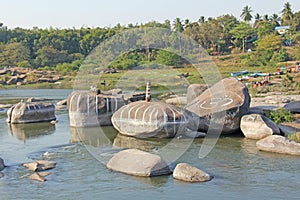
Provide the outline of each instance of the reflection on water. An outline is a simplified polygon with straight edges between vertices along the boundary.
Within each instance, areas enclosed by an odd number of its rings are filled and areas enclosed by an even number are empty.
[[[29,123],[27,124],[8,124],[9,130],[12,135],[25,143],[27,139],[38,137],[40,136],[53,134],[55,131],[55,125],[53,125],[50,123]]]

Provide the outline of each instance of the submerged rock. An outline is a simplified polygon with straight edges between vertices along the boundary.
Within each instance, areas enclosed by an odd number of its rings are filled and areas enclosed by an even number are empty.
[[[186,163],[179,163],[175,168],[173,173],[173,177],[178,180],[189,182],[201,182],[210,181],[213,177],[199,169],[192,166]]]
[[[55,107],[53,104],[47,103],[39,103],[35,102],[31,103],[27,102],[20,102],[8,109],[7,114],[8,117],[6,122],[14,124],[23,123],[46,122],[51,121],[56,120],[55,113]]]
[[[70,125],[72,127],[80,127],[97,126],[101,125],[106,126],[111,125],[111,118],[112,114],[118,110],[121,106],[125,105],[125,103],[122,95],[118,94],[114,95],[98,94],[96,92],[86,91],[75,91],[69,95],[67,103],[69,111]]]
[[[35,172],[35,173],[29,176],[29,177],[31,180],[35,180],[40,182],[44,182],[48,179],[44,178],[52,173],[48,172]]]
[[[170,137],[174,137],[181,128],[185,127],[187,121],[186,117],[180,109],[172,105],[160,102],[153,102],[137,101],[139,102],[134,102],[122,107],[116,112],[113,114],[112,119],[113,126],[122,134],[129,136],[144,138],[153,137],[163,138]]]
[[[0,171],[1,171],[5,168],[4,161],[1,157],[0,159]]]
[[[186,110],[190,112],[195,116],[194,121],[198,121],[198,130],[203,131],[208,131],[208,129],[222,129],[222,133],[231,133],[239,130],[240,126],[240,121],[242,116],[249,113],[250,100],[250,96],[247,88],[245,85],[234,78],[227,78],[220,81],[214,85],[210,88],[206,90],[199,96],[186,106]]]
[[[248,114],[250,115],[245,115],[242,117],[240,126],[241,130],[242,131],[246,138],[255,139],[261,139],[274,134],[280,134],[280,130],[276,124],[271,120],[264,116],[259,114]]]
[[[106,166],[110,169],[114,171],[121,172],[130,175],[150,177],[151,176],[157,176],[161,175],[170,174],[171,172],[169,167],[167,164],[160,156],[156,155],[150,153],[135,149],[127,149],[129,150],[124,150],[119,152],[112,157],[109,161]]]
[[[290,140],[282,136],[276,135],[272,135],[270,136],[269,136],[256,142],[256,145],[259,150],[270,152],[286,154],[295,155],[300,156],[300,144]]]

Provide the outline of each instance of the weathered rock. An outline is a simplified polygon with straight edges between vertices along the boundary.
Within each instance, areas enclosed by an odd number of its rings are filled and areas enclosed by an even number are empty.
[[[1,157],[0,159],[0,171],[2,171],[5,167],[4,161]]]
[[[125,105],[125,103],[122,95],[112,95],[96,94],[95,92],[85,91],[75,91],[70,94],[68,98],[67,105],[68,105],[70,122],[70,126],[75,127],[80,127],[97,126],[101,125],[106,126],[111,125],[111,117],[121,106]]]
[[[258,114],[250,114],[248,115],[244,115],[241,119],[240,127],[242,131],[246,138],[255,139],[261,139],[274,134],[280,134],[280,131],[278,127],[273,121],[262,115]]]
[[[63,99],[65,100],[62,100],[56,103],[56,105],[60,106],[63,105],[67,105],[67,99]]]
[[[293,134],[297,132],[300,132],[300,129],[298,128],[286,125],[280,125],[282,124],[278,125],[279,128],[282,135],[287,136]]]
[[[210,88],[206,90],[199,96],[186,106],[186,110],[189,111],[195,115],[194,120],[199,120],[198,131],[206,131],[214,129],[222,129],[222,133],[231,133],[239,130],[240,126],[240,120],[242,116],[249,113],[250,100],[250,96],[247,88],[244,84],[240,82],[235,78],[227,78],[220,81],[214,85]]]
[[[56,167],[56,162],[52,161],[43,160],[39,160],[31,163],[24,163],[23,166],[28,168],[29,170],[34,171],[44,171],[50,169],[52,169]]]
[[[137,101],[139,102],[134,102],[122,107],[116,112],[113,114],[112,119],[113,126],[122,134],[130,136],[138,137],[142,138],[153,137],[165,138],[166,137],[174,137],[177,133],[182,128],[187,124],[187,120],[183,112],[176,107],[175,106],[160,102],[153,102]]]
[[[293,113],[300,113],[300,101],[296,101],[288,103],[284,106],[284,109],[288,110]]]
[[[35,180],[41,182],[45,182],[47,179],[44,177],[50,175],[50,172],[41,172],[39,173],[37,172],[33,174],[28,177],[32,180]]]
[[[186,163],[181,163],[176,166],[173,173],[173,177],[178,180],[189,182],[201,182],[210,181],[213,177],[199,169],[192,166]]]
[[[259,150],[270,152],[286,154],[295,155],[300,156],[300,144],[290,140],[282,136],[276,135],[272,135],[265,138],[258,141],[257,141],[256,145]]]
[[[106,166],[110,169],[114,171],[120,172],[131,175],[140,176],[146,176],[146,177],[162,175],[168,174],[170,173],[170,169],[167,164],[160,156],[156,155],[146,152],[135,149],[129,149],[127,150],[121,151],[114,155],[109,161]]]
[[[195,98],[202,94],[207,88],[208,90],[208,86],[207,85],[199,84],[192,84],[188,87],[187,92],[187,104],[190,104],[193,100],[194,102]]]
[[[186,97],[182,97],[178,96],[179,97],[174,97],[166,100],[167,105],[168,104],[179,105],[186,105],[187,103],[187,99]]]
[[[31,103],[27,102],[20,102],[10,108],[7,112],[7,117],[8,115],[7,122],[10,123],[27,123],[42,122],[46,122],[54,120],[56,120],[55,113],[55,107],[53,104],[47,103],[39,103],[35,102]]]
[[[18,80],[17,76],[14,76],[10,78],[6,83],[8,85],[16,84],[18,81]]]

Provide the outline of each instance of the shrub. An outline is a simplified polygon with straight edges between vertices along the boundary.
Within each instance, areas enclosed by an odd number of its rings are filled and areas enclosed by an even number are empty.
[[[293,120],[292,113],[289,111],[282,108],[279,109],[274,111],[270,111],[270,112],[266,114],[267,117],[272,120],[277,124],[284,122],[292,122]]]
[[[300,143],[300,132],[296,132],[296,133],[289,135],[288,134],[288,139],[289,139],[298,143]]]

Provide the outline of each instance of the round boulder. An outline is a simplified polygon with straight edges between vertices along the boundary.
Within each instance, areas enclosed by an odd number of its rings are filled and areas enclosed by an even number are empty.
[[[178,180],[189,182],[201,182],[210,181],[213,177],[199,169],[192,166],[186,163],[179,163],[181,164],[177,164],[175,168],[173,173],[173,177]]]
[[[160,102],[153,102],[137,101],[122,107],[116,112],[112,115],[112,124],[120,133],[124,135],[137,137],[142,138],[154,137],[163,138],[170,137],[174,137],[180,129],[186,126],[187,120],[185,116],[180,109],[172,105]]]
[[[300,156],[300,144],[296,142],[289,140],[285,137],[277,135],[273,135],[269,136],[256,142],[256,145],[259,150],[270,152],[285,154],[295,155]]]
[[[194,120],[198,120],[198,130],[207,132],[206,131],[214,129],[218,130],[222,127],[222,133],[231,133],[239,130],[240,126],[240,121],[242,116],[249,113],[250,101],[250,96],[247,87],[242,83],[235,78],[226,78],[214,84],[211,88],[206,90],[199,96],[186,106],[186,110],[190,112],[195,115]]]
[[[248,115],[244,115],[241,119],[240,127],[242,131],[246,138],[254,139],[258,140],[274,134],[280,134],[280,130],[276,124],[271,120],[264,116],[259,114],[250,114]]]
[[[171,172],[168,165],[167,164],[160,156],[156,155],[150,153],[135,149],[127,149],[129,150],[124,150],[119,152],[112,157],[109,161],[106,166],[110,169],[114,171],[121,172],[130,175],[150,177],[151,176],[155,176],[169,174]]]

